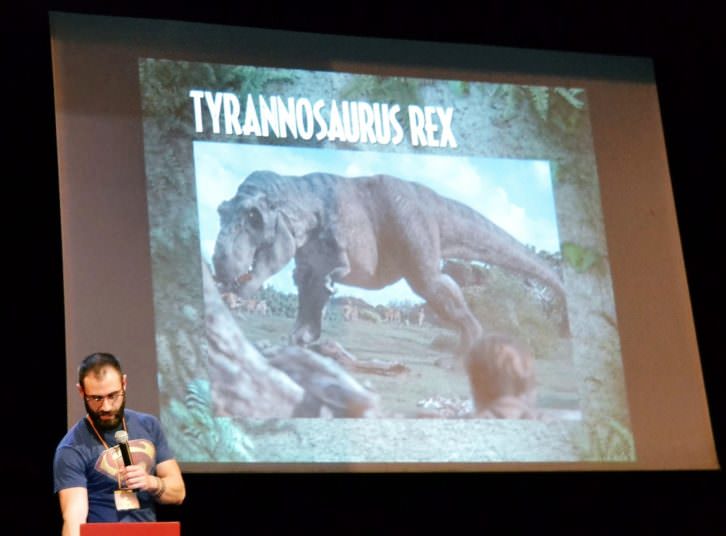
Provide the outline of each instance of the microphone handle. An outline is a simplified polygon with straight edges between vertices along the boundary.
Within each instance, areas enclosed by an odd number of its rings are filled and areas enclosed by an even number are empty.
[[[119,443],[119,446],[125,467],[133,464],[131,457],[130,447],[129,447],[128,443]]]

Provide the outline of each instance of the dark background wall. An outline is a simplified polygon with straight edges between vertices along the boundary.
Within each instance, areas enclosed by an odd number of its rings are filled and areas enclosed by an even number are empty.
[[[62,357],[65,353],[60,226],[48,10],[173,19],[317,32],[652,57],[654,61],[673,187],[705,381],[719,457],[723,463],[726,443],[723,346],[717,338],[723,315],[723,210],[718,192],[725,177],[720,158],[723,152],[724,24],[715,9],[694,3],[635,2],[598,8],[589,2],[565,4],[509,2],[493,7],[464,8],[464,2],[441,2],[434,5],[362,2],[326,9],[301,2],[294,6],[238,2],[222,7],[206,2],[185,6],[154,2],[118,3],[27,1],[2,12],[3,94],[1,120],[5,164],[3,205],[6,209],[4,271],[6,305],[4,406],[12,421],[3,437],[3,512],[9,512],[9,534],[59,534],[60,511],[52,491],[51,460],[54,449],[65,430],[65,375]],[[161,519],[181,519],[184,534],[236,534],[250,531],[252,524],[270,527],[263,532],[432,532],[503,527],[516,534],[547,529],[563,533],[607,534],[624,532],[726,534],[726,488],[723,472],[662,472],[636,473],[296,475],[187,475],[188,497],[185,506],[162,508]]]

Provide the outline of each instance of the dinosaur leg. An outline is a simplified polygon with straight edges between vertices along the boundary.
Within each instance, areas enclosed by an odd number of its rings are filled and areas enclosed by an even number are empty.
[[[294,276],[295,282],[298,288],[298,306],[296,322],[291,338],[291,343],[301,345],[307,345],[319,339],[321,332],[322,316],[323,310],[331,294],[326,283],[326,277],[317,275],[311,270],[296,268]]]
[[[308,242],[295,258],[296,266],[294,274],[294,280],[298,290],[298,308],[295,326],[291,338],[292,344],[306,345],[316,341],[320,338],[323,310],[330,297],[335,291],[334,284],[342,280],[350,271],[350,263],[346,253],[340,248],[334,240],[317,240]]]
[[[454,280],[445,274],[439,273],[428,277],[408,278],[408,282],[414,291],[427,301],[432,308],[440,317],[454,326],[460,331],[461,341],[459,352],[465,354],[482,334],[482,329],[478,321],[468,308],[461,290]]]

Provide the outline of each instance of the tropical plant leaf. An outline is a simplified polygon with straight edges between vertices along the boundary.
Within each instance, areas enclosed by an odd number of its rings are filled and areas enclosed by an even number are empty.
[[[549,110],[549,98],[550,96],[548,87],[528,86],[528,91],[533,105],[537,113],[543,121],[547,121]]]
[[[558,87],[553,90],[557,94],[561,97],[573,107],[578,110],[582,110],[585,106],[585,102],[581,100],[577,97],[585,91],[580,88],[566,88]]]
[[[592,249],[581,246],[570,242],[567,242],[562,244],[562,253],[563,259],[575,269],[579,273],[583,273],[591,269],[594,265],[600,261],[601,257],[599,253]]]

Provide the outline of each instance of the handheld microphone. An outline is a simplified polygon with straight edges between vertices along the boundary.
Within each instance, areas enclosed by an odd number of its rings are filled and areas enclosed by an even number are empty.
[[[115,438],[119,445],[124,464],[126,466],[132,465],[133,463],[131,455],[130,447],[128,443],[128,434],[125,430],[120,430],[115,433]]]

